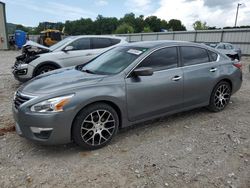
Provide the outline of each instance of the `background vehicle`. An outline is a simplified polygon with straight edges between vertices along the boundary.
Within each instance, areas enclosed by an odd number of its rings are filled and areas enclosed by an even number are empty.
[[[89,61],[112,47],[126,42],[125,38],[120,37],[106,36],[91,36],[88,35],[84,36],[72,36],[65,39],[48,48],[31,41],[27,42],[24,46],[22,55],[17,57],[15,64],[13,68],[13,73],[16,79],[20,81],[26,81],[36,76],[55,69],[76,65],[87,63]]]
[[[233,60],[237,59],[238,60],[242,59],[241,58],[241,49],[239,48],[235,48],[232,44],[228,43],[207,43],[205,44],[213,48],[214,48],[223,54],[227,55],[229,57]]]
[[[62,40],[62,32],[58,30],[50,29],[46,29],[48,30],[43,31],[40,33],[40,37],[38,39],[38,43],[48,47],[53,45],[58,42]]]
[[[37,77],[23,85],[18,90],[15,96],[13,111],[18,133],[29,139],[49,144],[69,143],[72,139],[78,144],[85,148],[94,149],[102,147],[112,140],[119,127],[124,127],[153,118],[199,107],[207,106],[211,111],[216,112],[223,110],[229,102],[231,94],[235,93],[241,87],[242,79],[241,64],[231,60],[226,56],[205,45],[183,42],[149,41],[122,45],[114,48],[104,53],[87,64],[74,67],[57,70]]]

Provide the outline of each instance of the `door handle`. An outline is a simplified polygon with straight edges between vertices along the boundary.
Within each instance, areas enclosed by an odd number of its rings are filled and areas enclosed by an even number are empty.
[[[174,76],[172,79],[172,81],[178,81],[183,77],[179,76]]]
[[[217,68],[212,68],[211,67],[210,72],[214,72],[217,71]]]
[[[86,56],[90,56],[94,54],[89,53],[87,54],[86,55]]]

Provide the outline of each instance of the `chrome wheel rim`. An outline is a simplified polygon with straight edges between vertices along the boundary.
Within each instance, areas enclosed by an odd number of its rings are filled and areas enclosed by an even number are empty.
[[[84,142],[88,144],[93,146],[100,145],[108,141],[112,136],[115,130],[115,120],[113,116],[109,111],[105,110],[98,110],[91,112],[84,120],[81,125],[81,136]]]
[[[229,86],[225,84],[221,84],[223,85],[220,85],[215,93],[214,100],[215,106],[219,109],[223,109],[228,103],[230,99],[231,90]]]

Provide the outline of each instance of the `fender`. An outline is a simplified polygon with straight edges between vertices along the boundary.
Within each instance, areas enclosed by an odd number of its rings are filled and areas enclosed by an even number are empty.
[[[46,62],[38,63],[40,64],[36,66],[33,72],[33,77],[34,77],[37,70],[41,67],[45,65],[51,65],[56,67],[57,69],[62,68],[58,63],[50,61],[44,61]]]

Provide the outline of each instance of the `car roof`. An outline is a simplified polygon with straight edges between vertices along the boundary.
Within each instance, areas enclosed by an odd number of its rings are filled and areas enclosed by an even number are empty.
[[[205,45],[191,42],[180,41],[168,40],[159,40],[155,41],[144,41],[128,43],[121,46],[135,47],[150,48],[154,48],[172,46],[195,46],[205,48],[203,47],[208,48]]]
[[[105,38],[116,39],[120,39],[123,40],[121,39],[125,40],[127,38],[125,37],[120,37],[109,35],[77,35],[75,36],[68,36],[72,38],[72,39],[85,38]]]

